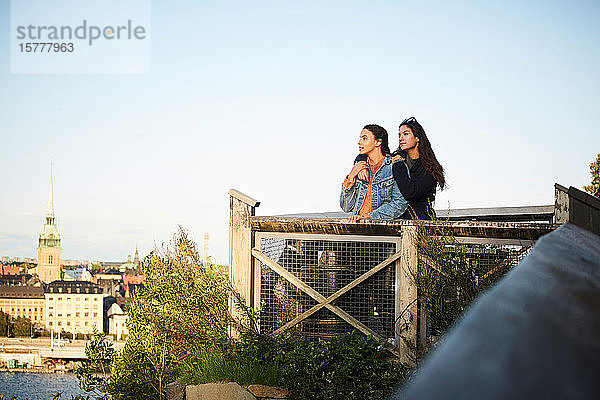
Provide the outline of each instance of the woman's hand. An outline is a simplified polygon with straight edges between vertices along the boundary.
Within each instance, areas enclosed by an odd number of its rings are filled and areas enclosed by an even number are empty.
[[[349,218],[349,222],[357,222],[361,219],[363,219],[363,216],[359,215],[351,215]]]
[[[353,167],[349,175],[348,175],[350,179],[354,179],[357,175],[359,179],[366,181],[368,176],[367,169],[368,167],[366,161],[358,161]]]
[[[392,162],[394,163],[398,161],[404,161],[404,158],[402,156],[398,155],[392,158]]]
[[[358,172],[357,176],[360,180],[367,181],[368,181],[368,172],[366,166],[365,168]]]
[[[353,215],[349,217],[349,222],[357,222],[362,219],[372,219],[370,215],[362,216],[364,215]]]

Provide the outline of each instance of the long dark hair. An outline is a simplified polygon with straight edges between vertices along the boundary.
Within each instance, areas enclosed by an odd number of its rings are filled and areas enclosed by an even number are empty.
[[[388,134],[386,130],[382,127],[376,124],[369,124],[365,125],[363,129],[370,131],[374,136],[376,140],[382,140],[380,147],[383,155],[390,155],[391,152],[389,147]]]
[[[442,191],[446,186],[445,182],[444,169],[438,161],[432,148],[429,140],[423,128],[414,117],[410,118],[406,119],[400,124],[399,129],[403,126],[408,126],[412,131],[414,136],[419,139],[418,145],[419,153],[419,157],[425,170],[431,174],[437,182]],[[406,158],[408,154],[399,147],[392,155],[400,155],[404,158]]]

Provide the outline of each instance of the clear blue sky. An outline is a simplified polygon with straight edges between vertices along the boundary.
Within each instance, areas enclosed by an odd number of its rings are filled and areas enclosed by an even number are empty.
[[[204,1],[152,2],[150,74],[10,74],[10,2],[0,0],[0,255],[36,257],[37,238],[46,208],[50,159],[54,159],[55,205],[65,259],[123,260],[138,246],[142,255],[171,237],[180,223],[202,247],[204,231],[211,236],[209,252],[217,262],[228,262],[228,190],[233,187],[261,201],[258,215],[337,210],[340,184],[357,152],[356,138],[365,123],[378,123],[387,128],[394,144],[399,121],[413,115],[422,123],[446,172],[450,188],[437,196],[436,208],[553,204],[553,183],[579,187],[589,182],[589,164],[600,151],[600,94],[600,3],[593,1],[506,1],[498,2],[440,1],[238,2]]]

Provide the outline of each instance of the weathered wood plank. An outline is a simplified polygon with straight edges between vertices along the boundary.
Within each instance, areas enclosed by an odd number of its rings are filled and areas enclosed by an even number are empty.
[[[255,214],[255,206],[239,199],[238,192],[233,190],[230,191],[230,210],[229,233],[229,276],[232,283],[245,300],[248,306],[252,306],[252,286],[251,249],[253,245],[253,237],[251,228],[250,219]],[[258,204],[258,202],[252,202],[252,204]],[[231,195],[233,191],[235,195]]]
[[[415,284],[415,277],[418,271],[418,255],[415,241],[416,235],[416,226],[412,225],[403,226],[401,241],[401,246],[402,256],[400,260],[400,270],[396,277],[399,302],[396,307],[397,322],[395,328],[396,334],[399,340],[398,346],[400,350],[401,361],[408,365],[415,365],[418,346],[417,334],[418,330],[418,317],[417,288]]]
[[[407,220],[371,220],[352,223],[345,219],[300,218],[255,216],[251,218],[252,231],[277,232],[346,235],[364,235],[399,236],[403,226],[412,226],[418,222]],[[449,229],[456,236],[464,236],[488,238],[536,240],[541,236],[557,228],[558,225],[547,223],[519,223],[497,222],[463,221],[441,221],[420,221],[425,227],[437,224]]]
[[[541,205],[539,206],[498,207],[488,208],[475,208],[436,210],[436,215],[438,219],[460,220],[497,221],[513,222],[526,221],[546,221],[551,222],[554,214],[554,205]]]
[[[600,199],[595,197],[572,186],[567,189],[559,184],[555,184],[555,203],[556,213],[555,218],[556,222],[569,222],[588,230],[596,234],[600,235]]]
[[[228,193],[230,197],[234,198],[251,207],[257,207],[260,205],[260,201],[257,200],[235,189],[230,189]]]

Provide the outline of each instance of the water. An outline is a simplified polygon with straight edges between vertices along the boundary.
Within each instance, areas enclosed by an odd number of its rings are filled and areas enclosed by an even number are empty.
[[[0,394],[5,394],[8,399],[12,396],[18,396],[19,400],[23,400],[27,398],[30,400],[48,400],[52,399],[51,395],[57,392],[62,392],[61,400],[71,400],[71,395],[84,394],[79,388],[78,384],[79,382],[75,375],[70,373],[61,374],[53,373],[22,373],[0,372]]]

